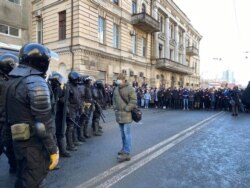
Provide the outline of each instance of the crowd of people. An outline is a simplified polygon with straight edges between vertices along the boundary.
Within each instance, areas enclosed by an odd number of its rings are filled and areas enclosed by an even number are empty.
[[[233,100],[239,107],[241,111],[245,111],[245,107],[241,101],[241,97],[244,90],[239,90],[237,86],[232,89],[227,88],[223,89],[213,89],[215,88],[207,89],[199,89],[193,90],[195,89],[179,88],[180,89],[175,88],[171,89],[172,88],[162,88],[158,89],[156,88],[138,87],[136,88],[138,103],[137,105],[143,108],[150,108],[148,107],[155,108],[172,109],[195,110],[227,110],[227,111],[231,110],[234,105],[232,102]],[[238,115],[235,111],[233,115]]]

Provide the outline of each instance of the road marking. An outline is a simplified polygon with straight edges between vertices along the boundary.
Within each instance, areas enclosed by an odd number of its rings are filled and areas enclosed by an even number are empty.
[[[180,142],[186,138],[190,136],[215,119],[219,116],[223,114],[224,114],[224,112],[220,112],[211,116],[206,119],[199,122],[190,127],[171,137],[149,148],[133,157],[132,160],[124,163],[119,164],[113,167],[94,177],[80,185],[76,187],[79,188],[83,188],[92,187],[95,185],[100,184],[101,181],[115,173],[116,173],[116,175],[112,177],[100,185],[99,186],[100,188],[103,187],[109,187],[113,185],[122,179],[136,170],[149,162],[160,155]],[[129,167],[124,170],[117,174],[118,170],[119,171],[126,167]],[[139,159],[144,158],[141,160]],[[159,150],[157,151],[154,150]],[[146,158],[144,157],[147,156]]]

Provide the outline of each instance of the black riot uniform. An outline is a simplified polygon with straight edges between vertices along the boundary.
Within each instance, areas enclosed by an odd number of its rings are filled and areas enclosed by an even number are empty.
[[[100,125],[100,118],[102,114],[102,109],[105,105],[105,89],[103,84],[101,80],[97,80],[93,86],[92,92],[93,94],[94,103],[95,107],[93,112],[92,123],[93,135],[96,136],[101,136],[101,133],[103,133],[102,128]]]
[[[73,71],[69,73],[68,77],[68,81],[67,85],[68,89],[68,102],[67,106],[68,110],[67,119],[67,128],[66,132],[67,142],[67,149],[71,151],[75,151],[77,150],[76,146],[79,145],[77,133],[77,129],[79,125],[77,124],[79,117],[79,109],[81,108],[80,99],[80,95],[78,87],[79,80],[80,76],[77,72]]]
[[[52,113],[55,117],[56,133],[57,144],[59,149],[59,152],[60,156],[65,157],[70,157],[71,155],[66,150],[66,143],[65,132],[62,127],[63,116],[64,96],[64,92],[62,88],[61,87],[63,83],[63,79],[62,75],[56,72],[52,72],[52,74],[49,78],[48,82],[50,86],[53,93],[54,100],[54,104],[52,106]]]
[[[28,187],[30,188],[42,186],[49,169],[52,170],[56,167],[59,159],[58,150],[54,138],[53,131],[55,124],[51,112],[50,92],[47,84],[44,78],[44,75],[48,68],[50,60],[50,50],[39,44],[33,43],[23,45],[19,55],[19,66],[15,68],[9,73],[11,85],[9,87],[6,94],[6,101],[7,105],[6,114],[9,126],[11,126],[11,130],[14,150],[17,162],[17,179],[14,187]]]
[[[85,88],[83,80],[83,76],[80,77],[80,78],[78,87],[80,96],[80,106],[81,104],[80,113],[80,117],[78,123],[78,124],[80,127],[78,129],[78,140],[82,142],[86,142],[86,140],[84,136],[84,125],[83,123],[85,118],[87,118],[87,117],[84,111],[84,100],[85,92]]]
[[[90,138],[88,127],[91,115],[92,112],[94,107],[93,106],[93,102],[92,85],[93,77],[89,76],[85,76],[83,77],[84,89],[84,104],[83,106],[84,112],[86,115],[83,122],[84,132],[84,137],[86,138]]]
[[[0,155],[4,152],[6,155],[8,159],[9,165],[10,166],[9,173],[15,173],[16,171],[16,161],[14,153],[13,148],[10,130],[8,126],[7,125],[5,117],[5,94],[6,90],[8,87],[8,83],[9,77],[7,76],[10,71],[15,67],[17,66],[18,62],[18,57],[15,56],[11,54],[6,54],[1,56],[0,57]]]

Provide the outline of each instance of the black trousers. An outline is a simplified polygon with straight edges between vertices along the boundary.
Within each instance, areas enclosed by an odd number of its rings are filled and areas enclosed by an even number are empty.
[[[48,169],[50,162],[49,155],[44,147],[40,141],[33,138],[29,139],[31,140],[25,141],[13,142],[14,149],[17,162],[17,179],[15,183],[15,188],[35,188],[40,187],[48,173]]]

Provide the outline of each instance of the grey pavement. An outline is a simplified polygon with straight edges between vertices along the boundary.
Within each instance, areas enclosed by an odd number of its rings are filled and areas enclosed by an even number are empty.
[[[230,113],[226,113],[211,123],[158,157],[116,183],[113,187],[187,187],[250,187],[250,164],[248,160],[250,153],[249,148],[250,140],[249,136],[250,130],[250,114],[242,114],[238,117],[232,117]],[[119,128],[115,122],[112,110],[105,111],[107,123],[103,124],[104,132],[103,136],[90,138],[87,142],[80,146],[78,151],[72,153],[73,156],[69,159],[60,159],[60,169],[49,174],[46,187],[75,187],[105,171],[117,165],[116,154],[120,149],[121,145],[120,133]],[[136,155],[166,139],[176,134],[209,117],[218,112],[204,111],[172,111],[156,109],[143,110],[143,119],[141,123],[132,125],[133,147],[132,156]],[[15,179],[13,176],[9,176],[5,157],[1,155],[0,164],[0,187],[12,187]]]

